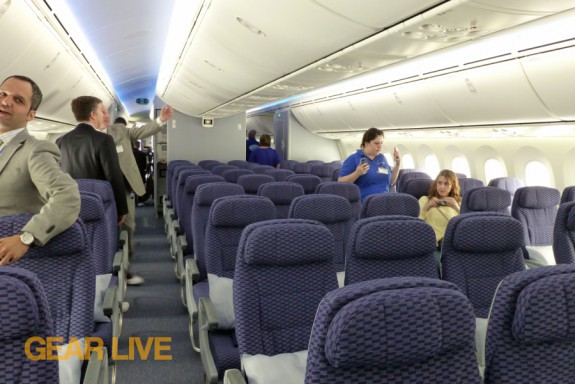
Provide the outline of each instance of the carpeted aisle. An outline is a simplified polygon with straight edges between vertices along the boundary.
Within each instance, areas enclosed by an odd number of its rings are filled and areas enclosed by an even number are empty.
[[[188,312],[180,302],[180,287],[174,273],[174,265],[170,256],[162,219],[155,218],[152,201],[148,199],[147,206],[136,208],[136,250],[131,270],[146,280],[142,286],[129,286],[126,295],[131,308],[124,315],[122,333],[118,345],[118,357],[126,360],[117,361],[117,384],[169,383],[173,384],[184,383],[198,384],[203,382],[203,373],[199,354],[193,351],[188,332]],[[171,336],[171,342],[159,338],[160,346],[168,349],[155,351],[152,337],[166,338]],[[152,346],[146,360],[139,357],[146,354],[147,343]],[[155,360],[156,355],[164,357],[171,356],[172,360]],[[135,338],[140,338],[141,342],[137,346]],[[130,351],[134,351],[134,356],[129,356]]]

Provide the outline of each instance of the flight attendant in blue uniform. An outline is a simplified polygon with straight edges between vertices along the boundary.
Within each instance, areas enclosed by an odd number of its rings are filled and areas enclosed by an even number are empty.
[[[394,185],[397,179],[399,171],[400,161],[399,155],[396,149],[394,149],[394,164],[393,169],[388,163],[381,151],[383,143],[384,137],[383,131],[376,128],[369,128],[364,134],[362,140],[361,148],[347,158],[343,164],[338,181],[343,182],[348,182],[357,184],[361,193],[361,201],[363,202],[366,197],[373,194],[389,192],[390,186]]]

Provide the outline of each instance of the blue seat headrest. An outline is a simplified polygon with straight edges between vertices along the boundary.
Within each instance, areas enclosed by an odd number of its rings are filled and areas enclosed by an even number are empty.
[[[467,346],[473,342],[475,326],[473,310],[469,300],[458,290],[427,287],[429,288],[409,288],[376,292],[352,301],[339,310],[330,323],[326,338],[325,355],[331,365],[338,368],[348,368],[362,366],[385,366],[416,363],[424,360],[433,358],[442,352]]]
[[[245,228],[242,237],[247,236],[244,241],[240,240],[239,252],[243,249],[243,258],[246,264],[253,265],[279,266],[312,264],[331,260],[333,256],[334,240],[330,231],[323,224],[309,220],[275,220],[251,224]]]
[[[514,250],[524,246],[523,227],[519,221],[507,215],[493,213],[489,215],[480,215],[473,213],[461,215],[452,219],[456,227],[453,234],[451,246],[456,250],[464,252],[502,252]]]
[[[521,344],[534,344],[555,341],[575,340],[575,273],[549,276],[536,281],[525,287],[518,296],[512,327],[513,338]]]
[[[0,279],[0,310],[2,314],[0,317],[0,342],[4,342],[15,338],[34,335],[39,321],[39,310],[34,295],[29,286],[16,278],[4,275]]]
[[[481,187],[468,190],[466,192],[468,200],[468,208],[473,211],[501,211],[511,206],[511,193],[508,191],[494,187]]]
[[[194,198],[195,204],[202,206],[211,205],[217,199],[221,197],[229,196],[234,195],[244,195],[244,189],[239,185],[223,181],[221,182],[216,182],[206,183],[199,186],[196,190]]]
[[[216,175],[211,175],[199,174],[197,175],[193,175],[187,178],[184,188],[184,192],[187,194],[195,194],[198,187],[203,184],[217,182],[225,182],[225,180],[222,176]]]
[[[274,205],[268,198],[261,196],[239,195],[237,196],[229,196],[219,198],[213,202],[210,212],[210,221],[213,226],[220,227],[244,227],[249,224],[259,221],[271,220],[276,218],[276,210]]]
[[[575,231],[575,204],[574,204],[569,211],[568,217],[567,220],[567,229],[570,231]]]
[[[343,197],[335,195],[319,194],[299,196],[293,200],[289,212],[289,216],[305,219],[316,220],[326,224],[330,224],[342,222],[350,219],[353,215],[351,205],[349,201]]]
[[[291,182],[274,182],[262,184],[259,188],[258,193],[260,195],[269,197],[273,203],[287,205],[291,204],[292,200],[297,197],[304,195],[304,191],[303,187],[299,184]]]
[[[81,204],[79,216],[84,222],[89,222],[103,220],[105,217],[105,213],[103,203],[101,199],[98,195],[88,192],[81,192]]]
[[[553,188],[539,186],[537,187],[524,187],[517,190],[514,198],[518,200],[518,206],[530,209],[542,209],[557,206],[560,202],[560,192]]]
[[[358,234],[355,241],[355,253],[358,258],[373,259],[402,259],[420,257],[423,255],[433,254],[436,247],[436,240],[434,232],[431,226],[417,218],[406,216],[378,216],[359,220],[355,225],[353,232]],[[408,243],[397,241],[387,241],[387,239],[406,239],[409,238],[415,240]],[[418,234],[414,239],[413,233]],[[382,244],[378,247],[376,244]]]

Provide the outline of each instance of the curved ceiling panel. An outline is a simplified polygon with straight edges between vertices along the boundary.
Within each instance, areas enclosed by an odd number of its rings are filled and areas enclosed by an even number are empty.
[[[571,47],[563,50],[551,52],[544,55],[537,55],[521,60],[522,66],[531,84],[543,103],[553,115],[562,120],[575,120],[575,81],[575,76],[573,76],[573,70],[575,67],[575,47]]]
[[[30,77],[37,82],[44,96],[43,101],[37,113],[37,117],[72,124],[76,123],[70,108],[70,102],[72,98],[82,95],[93,95],[102,99],[104,103],[111,104],[113,99],[102,83],[97,79],[61,41],[54,31],[49,30],[45,24],[46,21],[42,21],[21,1],[16,2],[12,1],[4,9],[4,13],[0,14],[0,34],[4,36],[14,36],[10,39],[5,39],[6,48],[10,55],[3,55],[0,59],[1,79],[11,75],[18,74]]]
[[[553,118],[544,107],[528,81],[518,61],[509,61],[490,66],[476,68],[428,80],[427,87],[439,107],[457,124],[471,125],[553,121]]]

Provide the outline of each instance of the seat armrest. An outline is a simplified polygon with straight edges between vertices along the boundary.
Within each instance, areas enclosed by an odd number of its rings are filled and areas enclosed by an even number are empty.
[[[100,349],[91,351],[87,366],[85,375],[82,384],[109,384],[108,363],[108,359],[107,350],[105,346]]]
[[[113,274],[117,276],[123,268],[123,250],[122,252],[121,250],[116,252],[114,257],[112,270]]]
[[[485,362],[485,345],[486,335],[488,323],[488,319],[484,318],[475,318],[476,326],[475,336],[476,346],[476,357],[480,373],[482,379],[484,378]]]
[[[202,365],[204,372],[205,384],[218,384],[218,372],[213,355],[211,351],[211,347],[209,341],[209,335],[206,316],[207,315],[206,304],[207,301],[205,297],[200,297],[198,304],[198,324],[200,347],[200,352]],[[211,301],[207,305],[211,307]]]
[[[200,275],[196,260],[190,258],[186,260],[187,265],[186,268],[186,273],[188,273],[191,278],[192,283],[196,283],[200,280]]]
[[[172,222],[173,228],[174,236],[177,236],[182,234],[179,220],[177,219]]]
[[[105,316],[111,317],[115,309],[118,310],[117,292],[118,286],[110,286],[106,289],[103,304],[103,311]]]
[[[208,330],[214,330],[218,329],[219,324],[216,312],[215,311],[212,300],[208,297],[199,297],[199,311],[205,312],[202,314],[204,321],[203,325],[200,322],[199,326]]]
[[[240,370],[236,369],[229,369],[225,371],[223,383],[226,384],[246,384],[246,381],[242,374]]]
[[[177,240],[178,248],[182,250],[182,252],[184,255],[188,254],[188,245],[187,240],[185,235],[181,235],[177,237]]]
[[[121,230],[119,236],[119,247],[122,248],[124,244],[128,243],[129,240],[128,233],[126,230]]]

